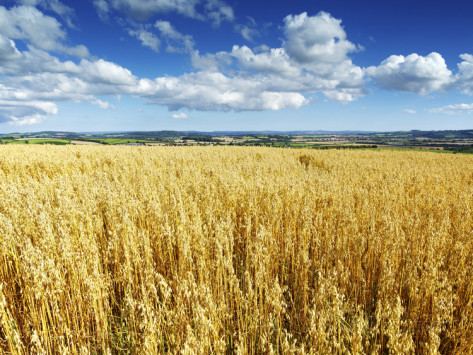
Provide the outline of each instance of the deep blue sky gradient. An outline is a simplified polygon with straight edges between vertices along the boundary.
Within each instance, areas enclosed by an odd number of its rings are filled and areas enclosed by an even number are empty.
[[[473,52],[473,27],[471,19],[473,1],[356,1],[338,0],[308,1],[232,0],[225,3],[233,9],[234,17],[232,21],[222,21],[217,27],[208,19],[194,19],[172,11],[153,14],[145,20],[133,19],[124,12],[110,11],[108,19],[100,18],[93,1],[59,1],[72,10],[70,17],[74,27],[67,27],[67,21],[49,8],[46,4],[54,0],[32,0],[31,4],[45,15],[58,20],[65,35],[62,44],[67,47],[85,45],[91,55],[83,59],[57,50],[45,50],[62,62],[69,60],[78,65],[84,60],[91,62],[107,61],[130,71],[138,80],[144,78],[152,80],[159,77],[176,78],[202,70],[193,66],[190,52],[166,53],[166,40],[152,25],[157,21],[168,21],[180,34],[192,36],[194,47],[201,55],[232,51],[233,45],[246,46],[257,52],[257,47],[264,45],[270,48],[285,48],[284,17],[306,12],[309,17],[323,11],[340,20],[348,41],[364,49],[346,54],[355,66],[362,68],[375,67],[392,55],[406,56],[415,53],[424,58],[433,52],[440,53],[453,77],[457,74],[461,54]],[[298,108],[284,108],[280,110],[226,109],[217,108],[205,111],[186,104],[176,111],[166,103],[155,102],[147,96],[123,93],[91,93],[89,98],[33,99],[51,102],[57,106],[57,112],[39,112],[38,119],[28,123],[20,118],[14,121],[24,110],[18,109],[10,98],[2,103],[0,97],[0,132],[54,130],[88,131],[101,130],[154,130],[167,129],[211,131],[216,130],[319,130],[357,130],[466,129],[473,128],[473,98],[466,90],[450,85],[424,93],[402,90],[388,84],[381,85],[378,76],[366,74],[363,85],[365,93],[348,102],[340,102],[329,99],[321,91],[299,92],[311,102]],[[146,28],[162,41],[158,53],[145,46],[135,37],[128,33],[129,28]],[[14,42],[17,49],[24,54],[34,45],[26,38],[16,38],[3,30],[0,21],[0,35]],[[0,88],[12,85],[13,74],[5,72],[9,62],[0,61]],[[241,71],[233,64],[225,72],[226,76],[239,75],[251,80],[256,70]],[[259,33],[252,42],[243,38],[240,30],[244,25],[250,25]],[[17,6],[27,6],[19,1],[8,0],[0,3],[8,12]],[[91,103],[91,96],[109,104],[106,110]],[[472,105],[471,109],[457,109],[460,104]],[[180,112],[187,118],[172,118]],[[35,114],[32,108],[25,117]],[[463,85],[470,85],[468,77]],[[25,90],[24,86],[14,89]]]

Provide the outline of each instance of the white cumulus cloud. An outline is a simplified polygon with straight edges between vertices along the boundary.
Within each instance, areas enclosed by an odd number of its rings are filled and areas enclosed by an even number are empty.
[[[83,59],[79,65],[82,71],[80,75],[82,78],[87,80],[88,82],[96,84],[132,86],[136,85],[137,79],[128,69],[124,68],[117,64],[100,59],[95,61],[91,61]]]
[[[0,35],[0,63],[3,67],[9,64],[13,61],[18,59],[21,58],[21,54],[17,49],[15,44],[14,41],[9,39],[1,34]]]
[[[52,54],[67,36],[57,23],[49,21],[54,45],[35,46],[34,39],[29,39],[31,45],[21,52],[17,47],[14,40],[23,40],[28,36],[19,22],[8,17],[9,24],[0,23],[6,29],[0,36],[0,85],[0,120],[18,124],[32,123],[57,112],[57,102],[89,102],[105,109],[112,107],[103,97],[108,95],[141,97],[152,104],[165,105],[171,110],[232,111],[297,109],[309,103],[314,95],[321,94],[328,99],[344,103],[352,101],[365,94],[365,71],[353,63],[349,56],[351,52],[358,51],[359,47],[349,41],[339,20],[324,12],[312,16],[305,14],[286,16],[283,30],[285,35],[281,47],[271,48],[263,45],[256,48],[235,45],[228,51],[200,54],[192,36],[180,33],[170,22],[160,20],[152,24],[129,23],[129,34],[136,37],[146,46],[158,51],[161,41],[167,44],[167,51],[181,52],[190,55],[195,71],[176,76],[148,77],[138,77],[125,67],[107,60],[91,58],[71,61],[62,60]],[[35,8],[25,6],[23,10],[41,19],[47,18]],[[217,11],[218,6],[226,6],[221,2],[212,2],[210,7],[199,7],[200,11]],[[97,1],[105,10],[118,4],[105,1]],[[152,6],[143,2],[137,5],[130,2],[130,6]],[[178,112],[173,116],[183,118],[184,113]]]
[[[151,48],[158,49],[158,38],[150,31],[157,30],[161,39],[167,43],[167,50],[188,53],[197,71],[173,77],[139,78],[128,69],[104,59],[82,59],[78,61],[63,61],[48,52],[49,48],[43,50],[32,46],[22,52],[18,50],[13,39],[0,34],[0,72],[3,76],[0,97],[3,102],[0,112],[2,121],[20,123],[37,122],[40,118],[57,112],[56,102],[70,101],[75,102],[86,101],[105,109],[113,106],[100,98],[107,95],[131,95],[145,99],[150,103],[167,106],[171,110],[186,109],[208,111],[241,111],[280,110],[288,108],[297,109],[309,103],[313,94],[320,93],[329,99],[341,102],[350,102],[364,94],[364,72],[348,58],[348,53],[357,47],[349,43],[339,21],[327,14],[321,13],[312,17],[305,14],[287,17],[285,21],[287,38],[279,49],[260,46],[256,49],[236,45],[228,52],[207,53],[202,55],[194,48],[195,44],[192,36],[180,33],[167,21],[157,21],[154,26],[136,24],[129,32]],[[291,43],[302,43],[306,40],[314,39],[314,35],[305,30],[315,27],[324,33],[315,36],[326,48],[318,52],[310,45],[310,61],[302,60],[294,51],[290,54]],[[65,38],[65,33],[57,32],[57,39]],[[337,48],[332,51],[333,58],[329,58],[332,44]],[[19,37],[14,31],[8,35]],[[47,106],[38,106],[41,101]]]
[[[250,78],[230,77],[221,73],[197,72],[198,73],[185,74],[180,77],[165,77],[157,78],[149,84],[146,91],[142,92],[142,96],[147,98],[150,102],[167,106],[172,110],[177,110],[184,108],[206,111],[239,111],[280,110],[286,108],[298,108],[309,102],[301,93],[273,91],[263,82]]]
[[[178,77],[138,78],[129,70],[115,63],[101,59],[95,60],[82,59],[78,64],[70,61],[63,62],[47,53],[37,49],[21,52],[16,49],[14,42],[3,41],[5,52],[17,56],[16,65],[9,68],[0,68],[0,72],[4,74],[3,83],[0,87],[0,121],[18,124],[26,124],[36,122],[48,115],[57,113],[56,102],[74,102],[87,101],[104,109],[112,106],[99,98],[104,95],[130,95],[145,98],[148,102],[167,106],[171,111],[183,108],[201,110],[239,111],[250,110],[280,110],[286,108],[298,108],[309,102],[302,94],[273,87],[261,77],[232,76],[214,72],[198,72],[186,74]]]
[[[325,12],[321,12],[315,16],[308,16],[305,12],[298,15],[289,15],[284,19],[286,40],[284,46],[288,54],[299,62],[304,63],[316,62],[319,63],[328,63],[339,62],[345,60],[348,53],[353,52],[359,49],[358,47],[346,39],[346,34],[341,25],[341,20],[335,18]]]
[[[20,100],[16,99],[10,100],[2,98],[2,92],[3,86],[0,84],[0,122],[6,122],[15,125],[25,125],[38,123],[44,120],[47,115],[52,115],[57,114],[58,110],[57,105],[52,102],[42,101]]]
[[[9,38],[15,40],[23,40],[42,50],[59,52],[81,57],[89,56],[89,52],[85,46],[81,45],[73,47],[69,47],[64,44],[66,37],[66,32],[61,28],[61,24],[53,17],[45,15],[35,7],[21,5],[23,6],[16,6],[10,9],[0,6],[0,33]]]
[[[473,55],[469,54],[463,54],[459,57],[463,60],[458,65],[458,72],[455,78],[456,80],[453,87],[457,89],[464,94],[473,95]]]
[[[373,77],[377,85],[385,89],[411,92],[424,95],[437,90],[445,89],[452,81],[452,72],[448,69],[444,59],[439,53],[433,52],[424,57],[414,53],[405,57],[401,55],[392,55],[385,60],[378,66],[373,66],[366,69],[367,74]]]
[[[232,49],[230,56],[237,59],[240,65],[245,68],[254,69],[260,72],[267,72],[276,73],[285,76],[297,76],[300,72],[301,69],[290,61],[289,57],[283,48],[270,49],[269,51],[256,54],[249,48],[245,46],[240,47],[235,45]]]
[[[15,115],[10,116],[10,120],[8,123],[11,125],[18,126],[31,125],[41,123],[46,117],[46,116],[39,113],[34,113],[30,115],[24,115],[20,117],[13,116]]]
[[[327,13],[322,12],[314,16],[309,16],[305,13],[298,15],[291,15],[286,17],[284,31],[287,37],[281,48],[269,48],[265,46],[259,46],[258,50],[253,50],[246,46],[233,46],[231,52],[220,52],[202,55],[196,50],[192,51],[191,59],[195,68],[207,71],[226,73],[234,75],[236,67],[239,74],[246,77],[252,76],[253,80],[261,82],[266,89],[273,92],[292,92],[304,95],[320,92],[327,98],[344,103],[352,101],[365,94],[364,83],[365,74],[363,69],[353,64],[348,56],[349,52],[358,50],[357,46],[348,41],[340,20],[335,19]]]
[[[70,7],[64,4],[58,0],[17,0],[18,3],[23,5],[39,7],[43,9],[52,11],[61,17],[65,21],[68,26],[73,28],[75,27],[72,22],[72,18],[74,15],[74,10]]]

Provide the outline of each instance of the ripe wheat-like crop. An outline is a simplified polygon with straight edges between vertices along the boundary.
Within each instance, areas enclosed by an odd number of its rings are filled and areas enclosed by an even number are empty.
[[[11,354],[149,354],[168,353],[201,354],[309,353],[316,354],[412,353],[473,354],[473,156],[421,152],[312,150],[232,147],[189,147],[1,146],[0,151],[0,353]]]

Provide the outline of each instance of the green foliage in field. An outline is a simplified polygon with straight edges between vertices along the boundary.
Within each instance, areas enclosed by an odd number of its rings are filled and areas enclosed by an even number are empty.
[[[135,139],[117,138],[92,138],[88,139],[83,139],[86,141],[96,142],[97,143],[109,145],[126,144],[143,144],[153,142],[153,141]]]
[[[61,145],[65,145],[70,144],[70,141],[66,139],[13,139],[1,139],[0,142],[3,144],[37,144],[41,145],[44,144]]]
[[[4,139],[0,139],[0,144],[21,144],[22,141],[18,141],[14,139],[10,138],[6,138]]]
[[[70,141],[65,139],[35,139],[33,140],[31,139],[27,141],[29,145],[30,144],[44,144],[61,145],[65,145],[70,144]]]
[[[473,154],[473,145],[461,145],[459,146],[450,146],[448,149],[455,153],[462,153]]]

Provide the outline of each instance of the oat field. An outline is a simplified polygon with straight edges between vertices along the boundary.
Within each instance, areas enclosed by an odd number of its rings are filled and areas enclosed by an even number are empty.
[[[309,150],[231,147],[115,147],[93,146],[0,146],[0,354],[147,354],[170,353],[195,354],[409,354],[473,354],[473,156],[422,152]]]

